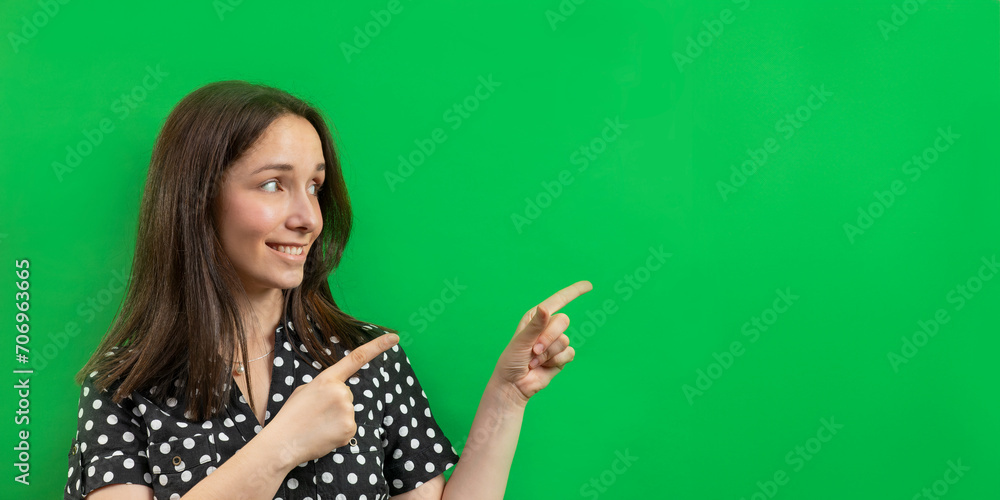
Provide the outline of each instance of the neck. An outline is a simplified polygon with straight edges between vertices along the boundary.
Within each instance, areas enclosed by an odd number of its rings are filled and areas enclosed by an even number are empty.
[[[281,319],[282,310],[284,305],[282,291],[275,288],[247,290],[251,310],[244,317],[244,325],[246,329],[248,356],[252,358],[266,352],[273,347],[275,339],[274,331]]]

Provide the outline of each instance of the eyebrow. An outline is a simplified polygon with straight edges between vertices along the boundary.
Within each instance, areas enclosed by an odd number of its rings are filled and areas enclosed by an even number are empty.
[[[260,172],[269,169],[283,171],[291,171],[295,169],[292,165],[284,163],[280,163],[278,164],[268,164],[261,167],[253,171],[250,175],[255,175]],[[320,163],[316,165],[316,172],[325,171],[326,167],[326,163]]]

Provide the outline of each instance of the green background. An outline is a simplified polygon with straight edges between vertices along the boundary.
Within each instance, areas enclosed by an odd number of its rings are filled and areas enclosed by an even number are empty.
[[[72,378],[96,346],[121,299],[119,275],[131,266],[138,204],[154,139],[170,110],[183,96],[209,81],[243,79],[276,85],[319,105],[334,125],[356,216],[352,241],[332,283],[341,307],[359,318],[397,328],[445,433],[461,451],[488,376],[524,312],[564,286],[586,278],[595,288],[566,307],[576,359],[528,404],[506,498],[763,498],[762,489],[786,499],[910,499],[945,479],[950,462],[969,467],[944,495],[950,500],[1000,497],[1000,407],[997,388],[1000,279],[977,281],[982,265],[1000,251],[998,145],[1000,102],[1000,11],[996,0],[796,2],[725,1],[531,2],[409,2],[356,53],[343,52],[388,1],[295,4],[246,1],[219,11],[223,3],[68,2],[51,16],[35,1],[5,2],[0,27],[10,43],[0,49],[1,262],[6,269],[2,408],[4,491],[13,498],[61,498],[79,395]],[[14,483],[14,374],[14,260],[24,258],[31,264],[31,486]],[[53,170],[105,118],[115,126],[71,172]],[[439,127],[447,137],[398,184],[386,178]],[[732,173],[765,143],[778,146],[743,179]],[[915,332],[941,308],[949,319],[930,338]],[[46,21],[24,44],[10,42],[33,19]],[[439,302],[448,279],[466,287],[452,303]],[[152,88],[139,92],[149,66],[167,74]],[[918,178],[908,168],[914,154],[934,158]],[[797,296],[781,313],[770,311],[779,291]],[[849,235],[845,223],[857,225],[862,212],[875,216],[860,234]],[[485,99],[474,97],[481,78],[499,82]],[[448,110],[455,105],[475,107],[459,124]],[[120,98],[133,91],[141,97],[125,116]],[[842,426],[832,438],[822,430],[824,418]],[[950,145],[939,140],[939,127],[957,135]],[[662,262],[651,260],[651,246],[671,255]],[[809,98],[813,87],[828,92],[824,102]],[[921,344],[898,363],[907,341]],[[751,334],[755,317],[772,323]],[[592,148],[584,169],[580,148]],[[739,356],[724,355],[737,340]],[[768,486],[778,472],[789,480]],[[434,320],[417,321],[422,307]],[[612,133],[605,119],[625,126]]]

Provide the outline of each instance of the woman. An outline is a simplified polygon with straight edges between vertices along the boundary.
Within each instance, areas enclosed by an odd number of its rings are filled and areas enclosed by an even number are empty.
[[[70,450],[66,498],[113,499],[187,498],[238,499],[303,498],[502,499],[527,400],[546,385],[575,356],[565,332],[569,317],[554,312],[592,286],[582,280],[527,311],[489,379],[461,459],[432,416],[430,406],[394,330],[357,320],[336,307],[327,280],[340,261],[352,227],[349,199],[331,135],[319,110],[279,89],[238,81],[210,83],[186,96],[169,115],[154,147],[140,211],[135,257],[126,297],[111,328],[76,380],[82,384],[78,428]],[[456,466],[446,486],[442,472]]]

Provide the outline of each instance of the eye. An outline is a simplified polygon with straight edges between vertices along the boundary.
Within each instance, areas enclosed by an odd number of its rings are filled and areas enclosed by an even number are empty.
[[[275,180],[270,180],[261,185],[260,187],[269,192],[274,192],[276,189],[277,181]],[[266,186],[273,185],[271,184],[275,185],[274,189],[267,188]]]
[[[320,184],[315,184],[311,186],[313,189],[312,194],[317,196],[322,189],[324,187]]]

